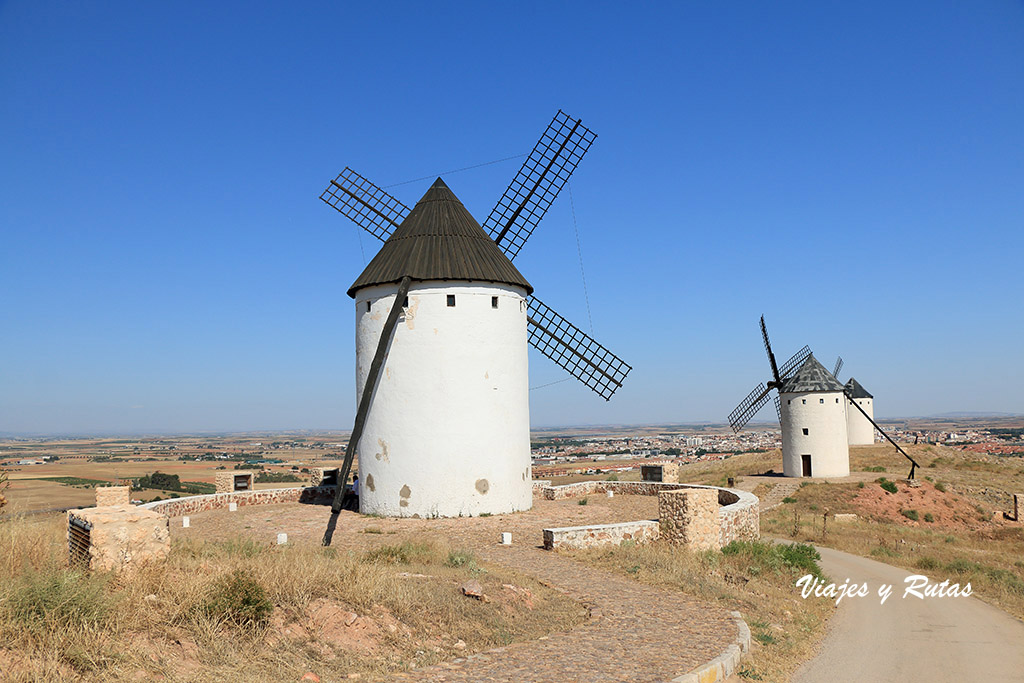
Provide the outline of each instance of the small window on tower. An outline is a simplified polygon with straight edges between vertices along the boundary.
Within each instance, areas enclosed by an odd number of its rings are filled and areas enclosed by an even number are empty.
[[[498,307],[498,297],[496,296],[492,296],[491,299],[491,304],[492,308],[497,309]]]
[[[455,307],[456,303],[455,296],[450,294],[448,295],[447,296],[447,306],[450,307]]]
[[[804,428],[802,429],[803,435],[809,435],[809,430],[808,428]]]
[[[371,310],[371,302],[369,301],[366,302],[367,312],[370,312]]]
[[[837,405],[839,403],[839,399],[837,398],[836,397],[836,401]]]
[[[788,400],[787,401],[787,405],[791,405],[791,399],[790,399]]]
[[[820,404],[823,404],[824,403],[824,399],[822,398],[820,399],[819,400]]]
[[[403,302],[403,307],[406,307],[406,309],[409,305],[409,300],[408,296],[405,296]]]
[[[806,399],[802,399],[802,404],[806,404]]]

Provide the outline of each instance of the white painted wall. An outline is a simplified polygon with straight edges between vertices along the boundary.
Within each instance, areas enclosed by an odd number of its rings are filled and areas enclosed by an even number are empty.
[[[836,392],[782,393],[781,406],[783,441],[783,466],[785,477],[802,477],[802,454],[811,455],[811,475],[815,477],[836,477],[849,475],[849,455],[845,400],[845,393]],[[805,436],[803,429],[809,431]]]
[[[378,384],[359,446],[360,512],[391,516],[452,517],[525,510],[533,506],[530,450],[526,306],[524,290],[508,285],[459,282],[414,282],[408,291],[409,305],[397,326]],[[372,359],[397,290],[397,285],[380,285],[356,292],[357,403],[361,396]],[[455,307],[447,307],[448,294],[456,295]],[[498,309],[492,308],[492,297],[498,297]]]
[[[875,443],[874,427],[855,406],[847,404],[847,424],[849,445],[870,445]],[[868,398],[853,399],[873,420],[873,398]]]

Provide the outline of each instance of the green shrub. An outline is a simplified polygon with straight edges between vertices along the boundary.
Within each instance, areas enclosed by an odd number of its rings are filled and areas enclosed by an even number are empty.
[[[934,516],[930,513],[925,513],[924,518],[923,516],[924,521],[930,523],[934,522]]]
[[[606,476],[606,481],[618,481],[619,479],[617,475],[615,474],[610,474],[607,478]]]
[[[940,563],[932,557],[921,557],[916,563],[916,567],[923,570],[935,570],[940,567]]]
[[[865,482],[861,481],[862,482],[858,482],[857,488],[860,489],[866,488],[865,487]]]
[[[458,550],[449,552],[445,565],[454,568],[466,568],[473,569],[476,565],[476,561],[474,556],[471,552],[464,550]]]
[[[17,579],[0,605],[16,619],[27,624],[43,624],[49,631],[58,625],[80,629],[98,626],[106,622],[111,616],[115,600],[107,594],[105,588],[106,580],[102,576],[66,569],[53,569],[27,573]]]
[[[273,604],[269,599],[264,588],[251,573],[243,570],[237,570],[221,577],[215,583],[208,594],[204,605],[206,613],[213,618],[241,627],[261,626],[267,622],[273,609]]]
[[[901,510],[901,514],[905,517],[911,520],[916,521],[919,519],[919,515],[917,511],[913,509],[909,509],[905,510]]]
[[[820,555],[813,546],[805,544],[774,544],[761,541],[733,541],[722,548],[722,554],[728,556],[742,556],[750,565],[748,569],[752,573],[769,570],[789,569],[798,574],[811,574],[819,578],[825,577],[818,563]]]
[[[895,483],[890,481],[885,481],[881,482],[881,488],[891,494],[897,493],[898,489]]]
[[[887,472],[886,468],[883,466],[871,466],[863,468],[865,472]]]
[[[936,482],[934,486],[937,491],[944,492],[946,491],[946,486],[941,482]]]
[[[588,497],[584,497],[580,499],[579,499],[577,503],[579,505],[583,506],[588,505]]]
[[[797,502],[797,499],[793,497],[788,497],[788,496],[784,498],[783,497],[782,503],[786,504],[795,503]]]
[[[870,555],[878,557],[898,557],[899,553],[887,547],[879,546],[871,550]]]

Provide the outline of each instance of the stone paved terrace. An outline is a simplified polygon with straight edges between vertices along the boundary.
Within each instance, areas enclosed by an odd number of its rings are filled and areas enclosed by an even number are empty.
[[[579,506],[575,500],[555,501],[536,500],[533,510],[518,514],[456,519],[381,519],[345,512],[339,516],[332,546],[340,548],[361,549],[408,539],[438,538],[456,547],[469,548],[485,561],[502,564],[529,574],[591,607],[593,618],[580,628],[532,642],[521,643],[395,677],[399,681],[491,681],[556,683],[628,681],[640,683],[667,681],[715,657],[738,636],[736,626],[726,609],[698,601],[684,593],[645,585],[622,576],[573,562],[566,557],[540,549],[544,527],[604,523],[657,518],[657,497],[647,496],[590,497],[587,506]],[[225,538],[244,534],[262,542],[273,542],[278,532],[287,532],[291,543],[320,543],[330,512],[326,506],[290,504],[286,505],[240,507],[236,512],[213,510],[191,515],[191,526],[183,530],[179,517],[171,521],[172,535],[180,537]],[[513,532],[513,547],[498,545],[500,532]],[[357,532],[372,526],[395,535],[363,534]]]

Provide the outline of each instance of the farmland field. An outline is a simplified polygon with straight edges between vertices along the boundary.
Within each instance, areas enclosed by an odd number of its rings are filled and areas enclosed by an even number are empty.
[[[297,486],[309,479],[308,468],[341,464],[347,435],[343,433],[298,434],[162,437],[127,439],[0,439],[0,466],[9,476],[10,486],[7,492],[11,511],[22,513],[89,505],[95,501],[94,486],[127,483],[157,472],[177,476],[184,486],[191,482],[212,485],[219,471],[241,469],[262,469],[270,473],[295,475],[300,482],[256,483],[257,489]],[[131,498],[145,501],[177,495],[190,495],[183,491],[148,489],[133,490]]]

